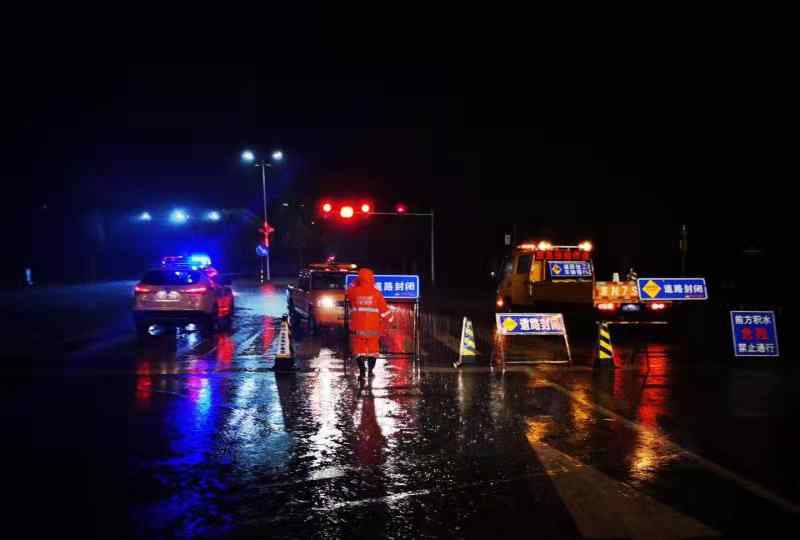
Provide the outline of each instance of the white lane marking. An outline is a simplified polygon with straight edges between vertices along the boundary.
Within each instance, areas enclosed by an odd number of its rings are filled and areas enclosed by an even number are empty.
[[[560,498],[571,514],[581,535],[586,538],[629,538],[641,540],[719,537],[720,533],[698,521],[677,511],[628,485],[613,479],[593,467],[584,464],[546,444],[529,438],[530,443],[548,474]]]
[[[263,328],[261,328],[243,342],[236,347],[236,353],[242,350],[246,350],[257,338],[263,334]]]
[[[545,378],[543,383],[573,400],[581,404],[616,420],[630,428],[657,440],[675,452],[693,460],[710,471],[725,479],[730,480],[754,494],[777,505],[787,512],[800,513],[800,506],[774,493],[757,483],[742,477],[735,473],[697,454],[678,445],[660,431],[631,420],[609,409],[585,399],[579,395],[560,385]],[[542,376],[541,370],[529,368],[530,372]]]

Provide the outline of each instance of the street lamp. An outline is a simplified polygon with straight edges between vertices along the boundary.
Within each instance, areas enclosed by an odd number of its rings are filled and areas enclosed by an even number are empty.
[[[256,155],[251,150],[244,150],[241,155],[242,161],[248,164],[252,163],[261,168],[262,178],[262,187],[265,247],[267,248],[265,256],[261,258],[260,282],[264,283],[264,258],[266,258],[266,279],[268,282],[271,278],[270,270],[269,247],[269,234],[270,228],[268,222],[267,204],[266,183],[266,169],[273,165],[265,160],[256,161]],[[284,156],[281,150],[274,150],[271,155],[272,161],[282,161]]]

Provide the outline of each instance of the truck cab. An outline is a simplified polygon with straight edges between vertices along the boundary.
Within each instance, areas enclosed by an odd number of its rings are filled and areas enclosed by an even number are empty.
[[[344,322],[345,280],[348,273],[354,272],[357,268],[357,264],[328,262],[312,264],[300,271],[296,285],[289,285],[287,293],[288,311],[293,318],[306,320],[312,333],[316,333],[321,327],[342,327]]]
[[[526,309],[569,311],[571,307],[592,309],[594,289],[594,269],[591,257],[592,245],[586,241],[578,245],[555,246],[546,241],[523,243],[515,247],[503,265],[497,290],[496,307],[498,312]]]

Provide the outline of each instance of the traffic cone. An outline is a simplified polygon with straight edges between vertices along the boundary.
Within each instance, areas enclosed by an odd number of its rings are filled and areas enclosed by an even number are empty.
[[[608,322],[600,322],[598,325],[598,350],[595,367],[606,368],[614,368],[614,356],[609,327]]]
[[[291,339],[290,327],[288,321],[284,318],[281,322],[278,340],[278,345],[275,360],[274,370],[294,370],[294,354]]]
[[[454,363],[454,367],[459,367],[465,363],[473,365],[477,365],[477,351],[473,327],[469,318],[465,317],[463,319],[458,361]]]

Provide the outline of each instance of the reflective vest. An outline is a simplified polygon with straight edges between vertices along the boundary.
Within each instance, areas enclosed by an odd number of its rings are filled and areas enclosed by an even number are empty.
[[[347,295],[350,306],[350,330],[353,335],[363,337],[379,337],[381,333],[381,323],[390,319],[392,314],[382,294],[374,288],[374,282],[363,284],[359,282],[348,290]]]

